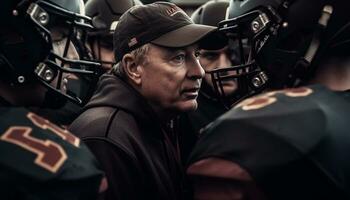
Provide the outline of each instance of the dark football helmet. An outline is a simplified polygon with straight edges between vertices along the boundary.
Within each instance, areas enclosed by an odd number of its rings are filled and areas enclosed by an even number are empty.
[[[322,58],[336,51],[340,52],[344,51],[346,46],[348,47],[350,38],[349,27],[350,15],[347,13],[350,7],[350,4],[340,0],[310,0],[306,1],[300,0],[231,0],[228,12],[228,19],[219,23],[219,29],[231,38],[230,42],[238,47],[240,51],[240,64],[233,68],[221,69],[213,74],[214,85],[218,85],[216,89],[220,91],[222,80],[229,79],[236,79],[242,94],[250,95],[258,93],[267,86],[274,89],[299,86],[305,84],[312,76]],[[224,76],[231,71],[235,72],[235,76]]]
[[[251,77],[259,76],[258,72],[248,68],[249,71],[241,71],[246,68],[240,67],[241,53],[238,44],[233,42],[232,37],[230,41],[225,41],[226,45],[227,43],[226,53],[232,64],[232,66],[226,66],[226,68],[222,68],[222,66],[216,69],[206,71],[211,77],[215,92],[214,96],[216,96],[223,104],[223,105],[229,109],[233,103],[238,101],[246,97],[251,86],[248,82],[246,77],[240,76],[237,75],[244,72],[249,72]],[[196,23],[214,26],[218,26],[219,22],[225,19],[226,17],[229,1],[223,0],[212,0],[204,4],[195,11],[191,16],[192,20]],[[225,84],[232,85],[237,85],[237,89],[233,92],[227,93],[225,90]],[[245,43],[243,43],[242,46],[244,55],[247,54]],[[201,83],[205,86],[205,82]],[[234,84],[229,82],[234,81]],[[202,65],[206,65],[203,62]],[[205,92],[209,94],[211,92]]]
[[[91,22],[90,18],[84,15],[84,5],[82,0],[4,0],[0,8],[0,22],[1,26],[0,35],[0,53],[1,79],[11,84],[24,84],[28,82],[38,81],[45,85],[51,94],[59,93],[76,103],[83,104],[91,94],[90,86],[92,81],[96,80],[100,64],[85,59],[80,53],[84,51],[81,48],[81,37],[84,31],[92,28]]]
[[[119,19],[122,14],[126,11],[133,6],[143,4],[138,0],[89,0],[86,4],[85,10],[87,16],[91,17],[94,28],[88,32],[88,41],[91,47],[93,46],[93,41],[97,41],[98,45],[98,49],[97,52],[92,51],[93,56],[96,60],[102,64],[111,65],[113,66],[115,63],[106,60],[102,60],[101,53],[101,46],[108,49],[113,50],[113,34]]]
[[[227,7],[229,6],[229,1],[227,0],[211,0],[201,6],[192,13],[191,18],[196,24],[201,24],[213,26],[217,26],[219,22],[225,19]]]

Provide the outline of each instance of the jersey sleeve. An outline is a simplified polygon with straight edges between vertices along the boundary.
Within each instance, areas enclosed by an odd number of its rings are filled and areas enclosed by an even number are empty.
[[[0,156],[1,179],[0,184],[1,190],[13,196],[32,196],[39,199],[79,199],[84,195],[88,200],[96,196],[103,174],[95,158],[86,146],[76,137],[69,132],[32,113],[28,112],[24,109],[2,109],[0,121],[0,146],[1,158]]]

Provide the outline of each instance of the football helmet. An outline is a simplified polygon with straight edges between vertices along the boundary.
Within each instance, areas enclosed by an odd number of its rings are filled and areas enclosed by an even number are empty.
[[[113,34],[119,19],[122,14],[126,11],[133,6],[143,4],[138,0],[89,0],[86,4],[85,10],[87,16],[91,17],[94,28],[88,32],[88,42],[92,48],[93,44],[93,41],[96,41],[98,46],[97,48],[97,52],[92,51],[93,56],[96,60],[102,64],[109,65],[113,66],[116,63],[110,61],[102,60],[101,51],[101,47],[103,47],[112,51],[113,51]]]
[[[217,26],[219,22],[225,19],[226,11],[226,10],[229,5],[229,0],[211,0],[201,6],[192,13],[191,18],[196,24],[201,24],[213,26]]]
[[[0,22],[1,26],[0,35],[0,65],[2,70],[1,79],[12,84],[24,84],[28,82],[38,81],[47,87],[50,95],[59,93],[76,103],[81,104],[85,103],[92,93],[91,82],[96,81],[100,64],[89,60],[84,60],[86,57],[81,54],[81,37],[85,31],[92,28],[91,19],[84,15],[84,5],[82,0],[6,0],[2,2],[0,10]]]
[[[246,69],[239,66],[241,58],[239,46],[235,43],[232,42],[232,36],[230,41],[225,40],[227,47],[225,51],[227,56],[230,60],[233,66],[227,66],[223,68],[222,66],[215,69],[206,71],[206,74],[209,74],[211,76],[211,80],[213,84],[215,94],[210,96],[215,96],[222,102],[225,107],[229,109],[233,103],[238,101],[243,98],[247,96],[250,85],[245,77],[241,76],[236,76],[243,70],[251,70],[248,72],[251,72],[250,76],[258,76],[257,72],[254,73],[250,68]],[[191,17],[195,23],[196,23],[214,26],[218,26],[219,22],[226,18],[229,1],[223,0],[212,0],[204,4],[193,13]],[[225,89],[225,85],[235,85],[237,88],[232,92],[228,93]],[[203,87],[207,94],[211,93],[204,87]],[[242,48],[246,49],[246,47],[243,43]],[[247,54],[246,50],[243,50],[244,53]],[[203,82],[203,86],[205,86],[205,82]],[[200,64],[205,65],[205,62]]]
[[[204,69],[206,74],[202,82],[201,88],[200,92],[206,97],[215,101],[221,101],[225,107],[229,107],[232,97],[226,98],[219,98],[223,96],[218,93],[216,89],[215,91],[212,84],[211,76],[212,72],[217,68],[230,67],[232,62],[233,64],[236,56],[234,49],[229,47],[227,39],[223,37],[222,40],[224,48],[219,50],[202,49],[199,61]],[[213,26],[217,26],[219,22],[225,19],[225,14],[229,4],[229,0],[211,0],[202,5],[192,13],[191,18],[196,24],[200,24]],[[233,90],[235,90],[235,82],[227,86],[227,94],[232,94]],[[220,54],[225,54],[225,57],[230,61],[225,63],[219,61]],[[219,41],[214,41],[217,43]],[[221,66],[226,65],[228,66]]]
[[[229,37],[232,44],[237,46],[240,52],[240,64],[233,68],[222,69],[213,74],[213,80],[220,91],[220,85],[223,79],[237,79],[239,89],[243,88],[242,93],[250,95],[258,93],[267,86],[274,89],[299,86],[305,84],[312,76],[316,69],[318,64],[324,56],[336,52],[344,52],[345,48],[348,47],[350,37],[349,30],[349,25],[350,17],[347,13],[350,7],[350,4],[340,0],[310,0],[306,1],[298,0],[231,0],[227,13],[228,19],[223,21],[219,25],[219,30],[223,32]],[[230,77],[219,73],[227,72],[234,71],[235,75]]]

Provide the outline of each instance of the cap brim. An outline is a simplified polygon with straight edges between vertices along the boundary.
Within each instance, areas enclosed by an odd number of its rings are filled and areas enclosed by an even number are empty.
[[[195,43],[198,43],[206,48],[211,49],[219,49],[225,46],[224,45],[218,44],[216,39],[222,38],[218,32],[216,27],[212,26],[203,25],[197,24],[190,24],[167,33],[150,42],[158,45],[168,47],[182,47],[191,45]],[[217,47],[213,47],[214,43]]]

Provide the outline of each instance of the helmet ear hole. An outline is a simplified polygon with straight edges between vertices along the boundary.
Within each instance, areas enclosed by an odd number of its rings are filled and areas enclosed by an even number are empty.
[[[201,9],[198,11],[198,15],[202,15],[203,9]]]
[[[203,22],[204,18],[203,20],[204,16],[202,14],[203,12],[203,8],[201,8],[200,10],[199,8],[198,14],[198,18],[200,18],[195,20],[197,20],[199,24],[203,24]]]

